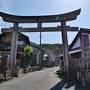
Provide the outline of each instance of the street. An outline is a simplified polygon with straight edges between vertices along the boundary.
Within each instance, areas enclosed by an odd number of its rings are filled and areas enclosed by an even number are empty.
[[[15,78],[11,80],[4,82],[0,84],[0,90],[87,90],[85,89],[81,89],[77,88],[76,89],[74,85],[67,89],[64,88],[66,84],[66,82],[65,81],[60,79],[55,73],[56,70],[57,72],[58,68],[59,67],[56,67],[52,68],[46,68],[40,71],[32,72],[26,74],[17,78]]]
[[[21,77],[12,79],[12,80],[4,82],[0,84],[0,90],[49,90],[51,88],[60,81],[58,77],[57,78],[56,74],[53,73],[57,70],[59,69],[56,67],[55,68],[51,68],[43,69],[44,70],[34,72],[28,73],[25,75]]]

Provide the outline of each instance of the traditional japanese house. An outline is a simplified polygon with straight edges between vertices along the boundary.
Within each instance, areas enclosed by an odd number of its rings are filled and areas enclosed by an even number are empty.
[[[42,65],[43,61],[42,58],[43,60],[43,51],[40,47],[40,46],[35,43],[29,41],[29,37],[21,33],[18,33],[17,49],[16,63],[20,66],[23,66],[24,64],[27,65],[35,66],[38,65]],[[0,37],[0,59],[3,59],[1,58],[6,56],[7,58],[7,64],[10,64],[10,56],[11,42],[11,33],[5,33],[5,32],[1,34]],[[32,47],[32,56],[30,57],[25,57],[27,58],[23,57],[23,53],[24,47],[27,45],[31,45]]]
[[[39,66],[43,65],[43,52],[44,52],[41,47],[37,44],[32,42],[30,42],[30,44],[32,47],[32,54],[33,52],[32,57],[32,66],[34,66],[41,65]]]
[[[87,86],[89,82],[90,84],[90,29],[87,29],[81,28],[79,32],[77,34],[69,47],[69,70],[72,77],[74,77],[74,79],[76,79],[82,82],[83,86],[84,85],[86,84]],[[60,62],[63,62],[63,54],[59,56],[60,60]],[[59,67],[62,67],[63,70],[63,65]]]
[[[43,58],[44,64],[46,67],[50,67],[55,65],[55,60],[56,58],[53,50],[45,48],[43,48],[44,52],[44,54]]]
[[[90,29],[80,29],[80,30],[71,44],[69,49],[71,52],[75,52],[71,55],[71,64],[73,68],[73,71],[75,71],[77,76],[77,79],[83,82],[83,86],[84,85],[88,83],[90,83]]]
[[[11,42],[11,33],[3,33],[1,34],[0,35],[0,56],[1,58],[0,59],[4,58],[2,57],[7,57],[7,64],[10,64],[10,56]],[[20,67],[22,63],[22,58],[21,60],[23,53],[23,48],[28,44],[30,44],[29,38],[25,35],[21,33],[18,33],[18,37],[17,46],[17,51],[16,62]]]

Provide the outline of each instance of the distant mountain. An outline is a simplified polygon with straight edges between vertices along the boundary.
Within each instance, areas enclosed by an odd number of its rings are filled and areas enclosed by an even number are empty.
[[[62,54],[63,52],[63,45],[61,44],[42,44],[42,46],[41,44],[42,48],[46,49],[44,48],[52,50],[55,52]]]
[[[53,49],[57,49],[58,47],[58,49],[61,48],[62,48],[62,44],[42,44],[42,48],[45,48],[53,50]]]

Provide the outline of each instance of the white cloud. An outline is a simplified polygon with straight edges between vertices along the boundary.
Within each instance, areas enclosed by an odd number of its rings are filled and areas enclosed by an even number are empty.
[[[0,0],[0,11],[3,12],[7,13],[11,13],[12,1],[14,0]],[[4,23],[1,17],[0,18],[0,28],[7,26],[7,23]],[[8,22],[8,24],[9,24],[9,23]]]
[[[6,12],[10,12],[10,11],[12,4],[12,0],[0,0],[0,11]]]
[[[54,7],[55,5],[60,11],[65,13],[66,12],[70,11],[81,8],[85,8],[87,3],[89,0],[51,0],[51,1]]]
[[[0,16],[0,29],[2,26],[2,18]]]
[[[0,29],[0,35],[1,33],[1,27]]]

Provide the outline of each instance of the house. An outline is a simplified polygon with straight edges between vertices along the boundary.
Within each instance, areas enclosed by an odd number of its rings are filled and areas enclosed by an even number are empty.
[[[46,48],[43,48],[44,52],[43,59],[45,67],[46,66],[54,66],[56,57],[54,51]]]
[[[11,42],[11,33],[3,33],[1,34],[0,35],[0,57],[3,57],[1,59],[5,57],[7,57],[7,61],[6,59],[8,65],[9,63],[10,65],[10,56]],[[29,38],[23,34],[22,33],[18,33],[18,38],[17,45],[17,49],[16,62],[20,67],[22,63],[22,62],[23,48],[28,44],[30,44]]]
[[[38,45],[34,43],[29,41],[29,37],[19,32],[18,34],[17,49],[16,60],[16,64],[22,67],[24,65],[29,65],[33,66],[38,65],[42,65],[42,59],[43,51]],[[6,56],[7,58],[7,64],[10,64],[10,58],[9,60],[10,56],[11,42],[11,33],[7,33],[3,32],[5,33],[0,34],[0,57]],[[30,57],[23,57],[23,53],[24,47],[27,45],[31,45],[32,47],[32,56]]]
[[[82,82],[83,85],[88,85],[90,82],[90,29],[87,29],[81,28],[79,32],[78,32],[76,36],[72,42],[69,48],[69,70],[71,75],[69,76],[71,76],[78,80]],[[61,55],[60,58],[63,63],[63,55]]]
[[[38,65],[42,66],[43,64],[43,55],[44,51],[42,49],[38,44],[31,42],[30,41],[30,45],[32,46],[32,54],[33,52],[32,59],[32,66],[37,66]]]

